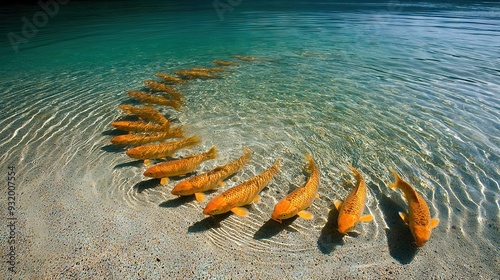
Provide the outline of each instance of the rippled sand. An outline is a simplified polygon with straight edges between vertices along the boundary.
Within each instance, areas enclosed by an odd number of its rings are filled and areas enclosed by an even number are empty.
[[[254,91],[258,84],[242,84],[238,81],[256,66],[249,65],[225,74],[224,80],[194,81],[181,89],[186,95],[186,105],[181,112],[159,107],[173,122],[186,125],[188,133],[200,136],[204,140],[198,147],[177,152],[178,157],[203,151],[216,144],[220,158],[203,163],[199,170],[206,171],[238,157],[244,144],[254,151],[250,164],[228,180],[224,189],[234,186],[263,171],[278,157],[283,157],[282,171],[261,194],[261,200],[251,206],[248,219],[228,213],[214,218],[206,217],[201,213],[205,203],[198,203],[192,198],[179,198],[169,193],[179,179],[172,180],[168,185],[160,186],[159,181],[143,177],[144,164],[127,157],[122,147],[110,145],[109,139],[117,133],[108,123],[122,116],[117,105],[132,102],[126,95],[127,85],[105,82],[99,90],[65,85],[67,81],[59,77],[57,86],[32,83],[28,88],[41,94],[26,99],[21,110],[14,104],[7,108],[10,116],[3,121],[2,162],[17,166],[19,185],[19,276],[23,278],[43,277],[80,278],[166,277],[175,279],[200,278],[297,278],[365,277],[370,278],[432,277],[459,278],[494,277],[498,269],[497,225],[481,217],[480,205],[487,203],[486,192],[466,192],[459,186],[446,183],[446,179],[462,169],[450,163],[427,170],[415,170],[412,166],[427,159],[414,156],[417,152],[402,148],[387,154],[372,146],[386,141],[383,137],[373,138],[366,131],[383,133],[383,127],[356,126],[363,116],[344,108],[346,114],[338,117],[351,118],[340,127],[329,112],[335,105],[318,102],[322,94],[312,93],[307,98],[293,94],[270,97],[266,91]],[[403,198],[386,187],[393,179],[388,170],[389,165],[404,170],[404,175],[427,199],[433,216],[438,216],[442,221],[426,245],[418,251],[412,244],[411,234],[397,214],[406,207]],[[314,220],[290,219],[281,225],[269,219],[274,205],[283,196],[303,183],[306,150],[313,154],[322,173],[320,196],[309,209],[315,216]],[[349,180],[353,180],[347,167],[351,163],[358,165],[368,184],[369,191],[365,213],[373,214],[376,221],[357,225],[359,235],[342,238],[334,231],[337,211],[332,209],[334,200],[344,198],[350,190]],[[264,62],[258,67],[282,67],[275,62]],[[43,87],[59,88],[55,94],[44,93]],[[230,84],[243,87],[238,91],[224,89]],[[352,101],[344,104],[352,110],[358,105]],[[208,199],[218,194],[218,190],[208,194]],[[376,113],[382,117],[390,111]],[[66,97],[69,90],[72,98]]]

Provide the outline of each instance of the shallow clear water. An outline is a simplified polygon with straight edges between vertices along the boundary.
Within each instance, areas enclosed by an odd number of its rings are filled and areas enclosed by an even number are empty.
[[[351,189],[345,180],[353,180],[347,165],[352,164],[362,172],[369,188],[366,212],[375,215],[375,222],[358,225],[362,246],[388,248],[391,259],[410,264],[416,253],[411,249],[397,249],[398,241],[383,229],[393,227],[392,215],[405,207],[405,200],[386,186],[394,180],[388,168],[394,168],[427,200],[432,215],[441,221],[427,246],[437,250],[455,246],[455,237],[485,264],[498,272],[500,189],[499,191],[500,97],[500,7],[494,3],[459,3],[447,2],[336,4],[274,1],[264,4],[243,2],[219,16],[209,0],[202,4],[125,1],[92,3],[74,1],[60,7],[60,11],[16,52],[6,37],[9,32],[21,33],[23,16],[30,17],[41,8],[37,6],[12,6],[2,11],[2,39],[0,47],[0,86],[2,93],[0,119],[1,166],[15,165],[19,174],[19,189],[28,200],[53,195],[66,198],[73,196],[64,185],[75,184],[92,190],[93,196],[83,200],[111,201],[125,208],[156,212],[187,223],[178,234],[201,234],[220,250],[238,250],[253,257],[269,253],[261,262],[298,262],[294,259],[280,259],[283,252],[320,252],[325,256],[334,254],[339,242],[328,232],[333,220],[328,213],[334,200],[343,199]],[[279,156],[284,160],[282,171],[261,195],[262,199],[250,209],[250,217],[227,216],[216,228],[201,214],[204,204],[176,200],[169,192],[175,181],[164,187],[142,176],[144,165],[130,160],[120,149],[110,145],[110,122],[121,117],[117,105],[131,102],[125,92],[141,89],[143,80],[153,79],[156,72],[172,72],[191,67],[210,67],[215,59],[236,61],[232,55],[254,56],[260,59],[229,68],[220,79],[191,81],[178,89],[185,94],[186,105],[180,113],[163,107],[164,113],[203,139],[199,148],[178,152],[179,156],[204,151],[216,144],[220,158],[203,164],[199,170],[206,171],[239,156],[244,145],[255,151],[251,163],[228,181],[225,188],[233,186],[263,171]],[[311,221],[296,219],[284,231],[268,221],[275,203],[287,193],[304,183],[305,152],[312,154],[321,170],[320,198],[315,200],[310,209],[316,217]],[[36,231],[36,213],[49,206],[21,202],[25,226]],[[77,213],[86,209],[73,209],[71,201],[53,198],[51,204],[57,211],[51,219],[63,219],[69,209]],[[358,251],[356,266],[374,265],[377,254],[362,256]],[[168,228],[163,228],[165,234],[175,234]]]

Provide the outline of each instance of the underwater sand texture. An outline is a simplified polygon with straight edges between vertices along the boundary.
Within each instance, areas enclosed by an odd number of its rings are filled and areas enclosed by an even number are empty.
[[[200,171],[207,171],[239,154],[243,145],[248,145],[254,152],[251,162],[239,173],[227,181],[226,189],[258,174],[279,155],[285,160],[282,170],[261,194],[261,200],[250,207],[250,217],[244,218],[229,214],[220,218],[207,218],[201,214],[203,205],[191,198],[179,198],[170,194],[170,190],[178,181],[172,180],[166,187],[141,175],[144,169],[143,161],[131,161],[119,147],[109,145],[109,123],[123,114],[116,107],[123,102],[123,95],[114,95],[116,84],[102,84],[102,90],[110,92],[97,103],[84,87],[71,89],[75,97],[68,100],[64,94],[40,96],[24,110],[19,110],[13,105],[7,110],[18,128],[2,145],[3,162],[8,162],[5,155],[18,154],[10,164],[17,166],[21,197],[19,216],[19,249],[21,276],[29,277],[41,276],[62,275],[66,277],[125,277],[132,275],[147,277],[221,277],[232,275],[270,277],[277,273],[292,278],[302,275],[321,278],[320,270],[331,276],[405,277],[435,276],[450,273],[458,277],[491,276],[496,273],[495,218],[481,218],[488,222],[478,223],[475,205],[487,203],[487,198],[476,194],[478,200],[456,186],[438,185],[432,176],[415,177],[415,169],[423,162],[416,151],[387,150],[383,162],[372,146],[384,147],[373,138],[369,138],[355,125],[341,129],[330,123],[307,124],[304,119],[311,111],[300,110],[295,96],[258,103],[223,88],[229,84],[239,83],[229,75],[226,80],[210,83],[203,81],[191,84],[186,93],[186,105],[182,114],[169,109],[165,113],[177,117],[205,141],[191,151],[179,151],[179,157],[203,151],[216,144],[220,150],[219,159],[202,164]],[[433,232],[431,240],[419,252],[413,247],[410,233],[397,214],[405,208],[404,200],[385,186],[392,180],[387,164],[405,170],[404,174],[427,199],[433,215],[441,217],[442,224]],[[314,220],[291,219],[279,224],[269,219],[273,206],[282,196],[304,182],[306,176],[302,171],[304,150],[317,154],[317,163],[323,173],[320,194],[309,209],[315,216]],[[334,230],[335,213],[333,201],[344,197],[351,190],[345,179],[353,180],[347,167],[354,157],[360,160],[355,162],[364,173],[369,189],[366,209],[376,217],[374,223],[362,223],[357,226],[358,237],[342,239]],[[265,105],[270,114],[254,118]],[[63,92],[66,81],[62,80],[54,87]],[[49,110],[39,110],[49,103],[59,105]],[[227,111],[228,106],[239,109],[231,116]],[[212,110],[204,108],[208,99]],[[81,112],[81,104],[85,104],[88,110]],[[243,68],[240,76],[251,71]],[[29,88],[36,88],[41,85],[33,83]],[[344,102],[353,108],[358,104]],[[405,145],[395,138],[396,145]],[[186,260],[197,260],[196,265]]]
[[[499,203],[499,70],[491,50],[482,46],[493,45],[487,33],[499,34],[477,22],[466,32],[452,21],[441,21],[435,13],[426,23],[411,17],[395,17],[386,29],[371,30],[373,25],[363,25],[366,14],[346,14],[342,20],[316,24],[307,12],[292,19],[306,30],[290,27],[287,14],[276,11],[259,13],[244,10],[227,14],[225,25],[212,12],[188,16],[198,29],[210,16],[209,29],[230,38],[251,27],[258,31],[245,39],[259,43],[252,48],[238,39],[231,49],[201,32],[189,49],[180,41],[168,41],[171,47],[166,50],[159,31],[129,37],[117,31],[145,28],[132,22],[63,42],[50,38],[59,25],[55,20],[16,57],[10,58],[4,48],[0,53],[6,75],[0,75],[2,106],[0,113],[0,166],[15,165],[18,203],[16,248],[18,272],[13,279],[123,279],[134,278],[161,279],[299,279],[364,278],[414,279],[429,278],[462,279],[494,278],[500,274]],[[186,101],[181,111],[155,106],[176,125],[184,125],[187,135],[198,135],[203,142],[191,150],[180,150],[176,158],[203,152],[216,144],[219,158],[202,163],[198,172],[206,172],[237,157],[245,145],[254,151],[250,162],[240,172],[226,180],[226,186],[207,194],[207,199],[260,173],[278,157],[283,159],[281,170],[250,207],[247,219],[231,214],[213,219],[202,214],[204,204],[169,194],[180,178],[160,187],[159,180],[144,178],[144,162],[131,160],[125,153],[127,147],[111,145],[109,141],[117,133],[108,124],[124,115],[117,106],[125,103],[141,106],[127,98],[126,91],[138,89],[157,72],[171,73],[193,67],[211,67],[212,60],[232,60],[235,54],[263,58],[252,62],[238,61],[239,66],[221,74],[221,79],[191,80],[178,88]],[[426,199],[432,216],[441,219],[427,244],[418,250],[412,245],[412,235],[397,213],[407,208],[403,197],[386,186],[394,180],[388,168],[392,167]],[[303,155],[310,152],[321,171],[320,195],[307,210],[314,214],[314,220],[290,219],[280,224],[269,220],[276,201],[305,182]],[[334,230],[337,214],[332,202],[345,197],[352,188],[345,180],[355,181],[347,165],[351,164],[362,173],[368,188],[365,213],[374,215],[374,222],[357,224],[358,235],[343,238]],[[97,45],[78,57],[69,49],[56,47],[64,43],[74,48],[94,42],[105,33],[98,45],[112,41],[132,44],[113,44],[96,53]],[[391,24],[432,31],[421,37],[415,32],[399,33]],[[259,18],[249,26],[233,19],[251,15]],[[357,39],[343,22],[350,20],[358,28]],[[149,21],[180,20],[173,12],[172,17],[148,17]],[[451,39],[439,33],[441,24],[450,27]],[[282,30],[291,28],[288,39],[280,41]],[[57,36],[76,34],[63,28]],[[8,239],[0,238],[3,253]],[[186,26],[186,18],[172,32]],[[0,270],[7,271],[7,264],[2,260]],[[329,17],[317,11],[314,18]],[[145,51],[144,42],[155,42]],[[372,21],[380,18],[368,12]],[[150,36],[159,36],[159,41],[151,40]],[[1,236],[8,236],[4,226]]]

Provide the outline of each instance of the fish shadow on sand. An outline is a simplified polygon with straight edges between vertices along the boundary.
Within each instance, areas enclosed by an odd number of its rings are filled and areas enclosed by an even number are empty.
[[[297,231],[289,227],[298,217],[299,216],[294,216],[294,217],[287,219],[283,220],[282,223],[280,223],[274,220],[270,219],[255,233],[253,237],[255,240],[266,239],[270,238],[276,235],[282,231],[282,230],[295,231]]]
[[[196,198],[195,195],[188,195],[186,196],[179,196],[175,198],[164,202],[159,205],[160,207],[173,208],[178,207],[182,205],[193,201],[197,199]],[[216,192],[216,190],[209,190],[204,193],[206,194],[210,194]],[[201,203],[205,202],[207,201],[201,201]]]
[[[159,204],[160,207],[167,208],[175,208],[187,203],[188,203],[194,200],[194,196],[179,196],[179,197],[169,200],[163,202]]]
[[[344,241],[343,239],[344,235],[338,231],[337,227],[339,212],[332,203],[332,206],[329,212],[326,224],[324,226],[321,231],[320,237],[318,238],[317,245],[320,251],[324,254],[330,254],[334,250],[335,246],[343,245]],[[355,237],[359,234],[355,233],[349,233],[349,236]]]
[[[222,227],[220,223],[231,215],[231,212],[229,212],[211,217],[207,217],[202,220],[196,222],[192,225],[188,227],[188,232],[191,233],[201,232],[209,230],[211,228],[217,228]]]
[[[404,209],[390,198],[383,194],[381,194],[378,200],[380,208],[383,213],[385,221],[389,228],[385,230],[390,254],[392,257],[402,264],[408,264],[413,260],[418,250],[417,246],[413,244],[414,240],[410,230],[405,222],[399,217],[399,212],[406,212],[406,209]]]
[[[184,175],[180,176],[177,176],[169,177],[169,182],[176,181],[174,182],[181,181],[182,181],[191,177],[198,174],[197,173],[195,170],[194,172],[188,173]],[[169,158],[167,161],[177,160],[182,158]],[[166,161],[161,161],[163,162],[159,162],[159,163],[166,162]]]
[[[141,160],[135,160],[137,161],[132,161],[119,164],[115,165],[114,169],[118,169],[126,167],[136,167],[140,168],[144,166],[144,162]]]
[[[128,149],[124,146],[122,145],[118,145],[111,144],[104,146],[100,148],[103,151],[111,153],[122,153],[126,151]]]
[[[141,181],[133,186],[133,189],[137,190],[137,193],[141,193],[145,190],[154,188],[158,186],[159,184],[159,180],[157,179],[151,179],[149,180]]]
[[[126,134],[128,133],[117,129],[108,129],[110,130],[103,131],[101,134],[104,136],[117,136]]]

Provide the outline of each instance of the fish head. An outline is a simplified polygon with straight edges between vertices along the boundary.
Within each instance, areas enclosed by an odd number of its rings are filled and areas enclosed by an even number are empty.
[[[228,205],[224,197],[220,196],[217,196],[208,203],[203,211],[203,214],[208,215],[216,215],[224,213],[228,211],[229,211],[230,207],[228,207]]]
[[[119,135],[114,137],[110,140],[112,144],[119,144],[126,138],[122,135]]]
[[[182,181],[176,185],[172,190],[171,193],[174,195],[188,195],[193,194],[193,185],[188,181]]]
[[[414,237],[416,245],[420,247],[424,245],[429,239],[431,234],[431,230],[429,226],[415,225],[412,228],[412,233]]]
[[[293,206],[292,205],[289,199],[283,199],[276,204],[273,212],[271,218],[272,219],[281,223],[282,219],[287,219],[297,215],[298,211],[297,207]]]
[[[126,151],[126,155],[132,158],[135,158],[140,157],[140,152],[136,149],[130,149]]]
[[[352,228],[356,225],[357,218],[353,215],[345,214],[343,215],[339,215],[338,220],[338,231],[342,234],[347,234],[350,230]]]
[[[150,168],[149,168],[146,170],[145,171],[143,174],[144,176],[149,177],[154,177],[154,172],[155,174],[154,169],[155,171],[154,166]]]

